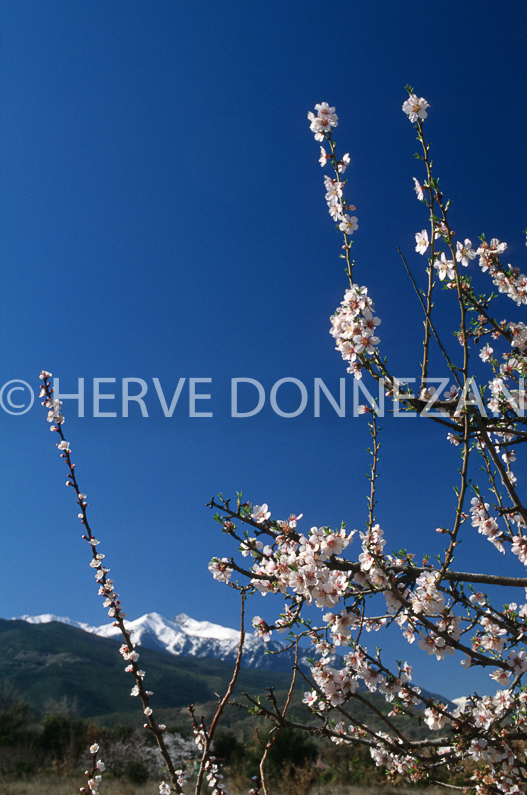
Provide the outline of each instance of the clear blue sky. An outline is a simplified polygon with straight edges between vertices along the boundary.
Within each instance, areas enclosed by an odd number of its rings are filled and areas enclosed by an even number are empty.
[[[416,270],[423,267],[413,236],[427,225],[425,210],[414,198],[412,176],[420,176],[413,128],[401,111],[407,82],[431,103],[427,131],[446,196],[453,198],[452,223],[459,239],[485,234],[508,241],[510,260],[526,271],[525,138],[527,13],[524,4],[439,0],[435,3],[352,0],[255,3],[126,0],[37,3],[20,0],[2,5],[1,18],[2,275],[0,297],[0,384],[19,378],[35,386],[42,367],[59,376],[64,392],[76,392],[77,379],[85,378],[86,412],[81,419],[75,401],[65,401],[65,435],[71,444],[82,489],[88,493],[92,524],[131,619],[154,609],[170,618],[180,612],[235,627],[239,611],[234,593],[212,581],[206,566],[211,557],[233,552],[204,505],[217,491],[232,496],[240,489],[252,503],[268,502],[275,519],[303,511],[303,526],[346,523],[362,529],[366,514],[367,428],[363,418],[339,418],[324,400],[320,418],[313,415],[313,378],[320,377],[335,394],[345,369],[328,333],[330,317],[347,286],[339,257],[341,241],[326,210],[318,151],[305,115],[319,101],[335,105],[341,122],[336,135],[341,152],[350,151],[349,194],[360,222],[354,249],[358,280],[368,285],[381,319],[382,348],[399,377],[417,375],[421,318],[395,248],[400,245]],[[30,411],[17,417],[0,410],[4,465],[0,477],[3,533],[2,617],[50,612],[97,624],[107,619],[97,597],[73,497],[64,487],[66,473],[38,400]],[[420,420],[386,419],[377,516],[393,548],[405,545],[420,553],[437,549],[436,525],[452,522],[457,455],[440,430]],[[309,404],[300,417],[280,418],[269,405],[270,388],[283,377],[295,377],[308,386]],[[237,377],[256,378],[266,389],[267,401],[259,415],[245,419],[230,417],[230,381]],[[499,572],[502,559],[467,527],[458,565]],[[123,418],[120,399],[123,377],[147,381],[147,419],[133,402]],[[437,689],[453,697],[468,688],[451,679],[462,675],[457,660],[454,667],[437,666]],[[119,396],[100,405],[118,417],[93,417],[93,378],[115,378],[100,391]],[[172,418],[164,418],[152,379],[157,377],[169,402],[181,377],[186,380]],[[189,378],[209,378],[196,389],[212,396],[195,405],[213,417],[189,417]],[[248,613],[273,617],[277,604],[257,599]],[[289,411],[298,398],[293,386],[282,390],[278,402]]]

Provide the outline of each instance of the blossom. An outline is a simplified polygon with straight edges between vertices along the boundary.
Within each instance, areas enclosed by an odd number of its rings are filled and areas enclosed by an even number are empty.
[[[488,741],[484,738],[478,738],[473,740],[472,740],[469,752],[472,757],[475,761],[488,759],[489,757],[486,750],[487,749]]]
[[[481,349],[479,355],[482,360],[486,362],[490,360],[492,357],[493,352],[493,348],[488,345],[485,346],[485,347]]]
[[[342,159],[338,161],[337,166],[338,171],[341,175],[346,170],[349,165],[351,161],[351,159],[349,153],[347,153],[343,155]]]
[[[441,612],[445,605],[444,595],[437,590],[436,585],[437,573],[429,573],[425,572],[418,577],[416,581],[416,588],[411,597],[413,610],[415,614],[423,613],[426,615],[433,615]]]
[[[313,708],[318,698],[318,694],[314,689],[309,692],[305,692],[302,700],[307,706]]]
[[[49,409],[47,417],[47,422],[56,422],[57,424],[61,424],[64,422],[64,418],[60,411],[62,403],[63,402],[59,400],[51,397],[42,404]]]
[[[327,102],[323,102],[315,105],[315,109],[318,113],[320,117],[335,117],[335,107],[330,107]]]
[[[325,175],[324,178],[324,183],[326,191],[325,198],[329,206],[338,206],[339,202],[343,195],[343,183],[336,179],[332,179]]]
[[[445,658],[446,652],[450,655],[454,654],[454,650],[451,646],[446,644],[445,640],[441,637],[433,635],[426,636],[421,636],[418,642],[418,646],[422,649],[426,651],[428,655],[434,654],[437,660],[441,660]]]
[[[421,185],[418,180],[415,177],[413,178],[414,182],[414,189],[416,193],[417,197],[419,201],[423,201],[424,200],[424,196],[423,189]]]
[[[258,523],[262,523],[270,518],[271,513],[268,509],[268,505],[264,503],[264,504],[260,506],[256,505],[251,513],[251,518]]]
[[[410,121],[413,123],[419,119],[423,120],[427,118],[426,108],[429,108],[429,103],[423,98],[418,98],[416,94],[412,94],[403,104],[402,109],[408,116]]]
[[[411,681],[412,677],[413,670],[412,666],[405,661],[401,667],[400,676],[401,681],[404,682]]]
[[[472,248],[472,244],[469,239],[465,239],[464,243],[457,242],[456,260],[461,263],[463,267],[468,267],[469,260],[473,260],[476,256],[476,252]]]
[[[374,346],[378,345],[380,341],[374,334],[375,328],[382,321],[372,315],[373,303],[367,292],[367,288],[354,284],[346,292],[339,308],[331,318],[332,327],[330,333],[337,341],[336,349],[340,351],[343,358],[352,363],[347,371],[353,373],[357,379],[361,377],[360,362],[356,361],[358,355],[364,352],[371,355],[374,351]]]
[[[221,582],[229,582],[232,574],[232,570],[229,565],[229,562],[227,558],[213,558],[208,565],[208,569],[213,574],[213,578]]]
[[[450,722],[449,718],[445,715],[436,710],[436,709],[432,707],[425,709],[425,721],[431,730],[439,730],[443,728],[446,723]],[[445,704],[440,704],[441,708],[445,710]]]
[[[518,650],[512,649],[509,650],[507,662],[508,664],[513,670],[515,674],[520,674],[524,673],[527,669],[527,653],[523,650]]]
[[[460,391],[459,387],[455,384],[451,384],[449,388],[444,394],[444,399],[447,400],[452,400],[457,399]]]
[[[252,624],[254,628],[254,635],[257,637],[261,637],[263,641],[268,641],[271,636],[271,632],[266,621],[259,616],[255,616],[252,621]]]
[[[446,257],[445,252],[442,251],[441,258],[434,263],[434,268],[437,269],[439,278],[442,282],[447,276],[449,280],[455,278],[455,273],[454,264],[452,260],[447,260]]]
[[[292,514],[289,516],[287,524],[288,524],[289,528],[295,528],[297,524],[298,521],[303,517],[302,513],[298,514]]]
[[[429,246],[429,241],[428,237],[427,230],[422,230],[422,233],[415,233],[416,245],[415,250],[421,254],[425,253]]]
[[[489,270],[493,271],[499,260],[499,255],[507,249],[507,243],[501,242],[496,238],[492,238],[490,243],[482,242],[481,246],[476,250],[476,254],[480,257],[479,264],[483,272]]]
[[[324,167],[331,158],[331,154],[327,152],[323,146],[320,146],[320,156],[319,161],[321,166]]]
[[[497,669],[491,673],[490,677],[496,681],[501,685],[507,685],[511,675],[510,672],[505,671],[502,669]]]
[[[358,227],[357,220],[358,220],[356,216],[349,216],[345,214],[342,216],[342,220],[338,228],[346,234],[352,234]]]
[[[486,601],[485,599],[485,595],[481,592],[477,592],[472,594],[469,598],[470,602],[476,603],[481,606],[484,606]]]

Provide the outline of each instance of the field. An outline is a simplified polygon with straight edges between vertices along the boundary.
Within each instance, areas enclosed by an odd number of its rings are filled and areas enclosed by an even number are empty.
[[[81,784],[81,778],[48,777],[36,777],[29,780],[10,782],[0,782],[0,795],[72,795],[78,791]],[[321,785],[313,787],[305,792],[297,790],[296,795],[426,795],[439,795],[446,791],[436,787],[423,790],[382,786],[374,788],[362,788],[354,786],[346,787],[340,787]],[[101,788],[101,795],[158,795],[158,786],[154,781],[141,785],[135,785],[125,782],[108,779]],[[229,795],[247,795],[247,790],[239,790],[228,787]],[[271,795],[283,795],[282,791],[273,790]],[[188,795],[192,792],[188,788]]]

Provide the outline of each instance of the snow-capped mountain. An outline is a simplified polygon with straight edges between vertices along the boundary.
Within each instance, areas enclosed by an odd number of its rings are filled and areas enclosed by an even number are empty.
[[[240,635],[239,631],[205,621],[198,621],[184,614],[179,614],[172,621],[155,612],[146,614],[135,620],[127,620],[126,625],[133,633],[133,643],[158,651],[164,651],[174,655],[196,657],[208,657],[234,663],[237,653]],[[268,654],[284,648],[284,644],[276,641],[265,642],[247,632],[244,643],[243,666],[272,670],[291,670],[293,663],[293,655],[290,650],[279,654]],[[64,617],[47,614],[36,616],[25,615],[18,618],[29,623],[47,623],[55,621],[77,627],[87,632],[108,638],[120,639],[120,630],[111,623],[96,627]]]
[[[173,655],[187,657],[206,657],[226,662],[233,663],[236,658],[239,640],[239,631],[205,621],[198,621],[184,614],[179,614],[172,621],[155,612],[146,614],[135,620],[126,620],[126,625],[134,633],[132,637],[134,643],[156,651],[162,651]],[[266,643],[248,632],[245,638],[242,666],[248,668],[257,668],[265,670],[291,672],[294,660],[293,650],[284,651],[280,654],[270,654],[265,652],[283,650],[286,644],[271,640]],[[106,624],[96,627],[64,617],[47,614],[36,616],[25,615],[18,618],[32,624],[58,622],[70,625],[89,633],[119,641],[121,637],[119,630],[111,624]],[[425,698],[432,697],[451,705],[453,703],[444,697],[423,689],[422,694]],[[306,657],[302,656],[300,663],[307,667],[308,663]],[[454,699],[456,704],[462,704],[465,699]],[[367,689],[362,685],[361,690]]]

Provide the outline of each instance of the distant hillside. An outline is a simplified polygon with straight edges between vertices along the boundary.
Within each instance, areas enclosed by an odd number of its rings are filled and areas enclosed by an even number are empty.
[[[124,672],[126,664],[118,651],[120,641],[100,637],[77,627],[55,621],[47,623],[29,623],[23,620],[0,620],[0,680],[9,680],[36,709],[44,709],[47,699],[60,699],[66,696],[77,701],[80,716],[87,718],[105,714],[137,711],[140,705],[129,694],[134,683],[132,677]],[[216,693],[223,694],[232,675],[232,664],[215,659],[177,656],[163,651],[156,651],[142,647],[140,651],[141,666],[146,670],[145,684],[154,692],[152,708],[182,708],[191,703],[201,703],[214,700]],[[240,672],[237,690],[263,694],[266,687],[272,685],[280,689],[288,686],[289,676],[285,673],[264,671],[244,668]]]

